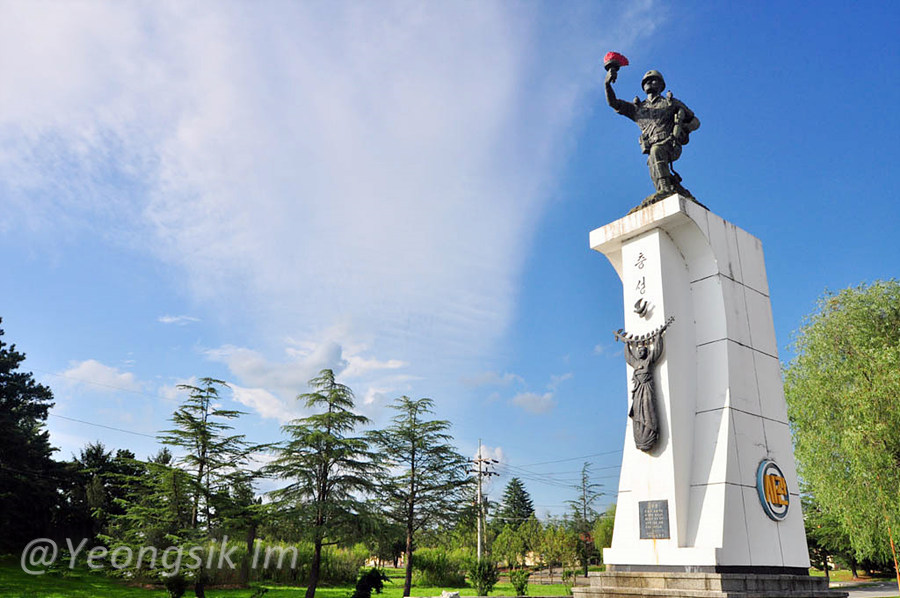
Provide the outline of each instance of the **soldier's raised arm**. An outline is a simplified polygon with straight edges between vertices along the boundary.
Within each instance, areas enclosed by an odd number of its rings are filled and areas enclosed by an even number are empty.
[[[605,82],[605,92],[608,105],[613,108],[616,112],[625,116],[634,121],[636,110],[634,104],[618,99],[612,87],[613,75],[613,71],[609,70],[606,75]]]

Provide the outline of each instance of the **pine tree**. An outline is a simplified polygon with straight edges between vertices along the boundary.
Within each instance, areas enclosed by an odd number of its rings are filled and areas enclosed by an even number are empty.
[[[243,476],[250,452],[256,448],[246,442],[244,435],[228,435],[233,428],[228,422],[242,415],[240,411],[223,409],[215,405],[219,398],[219,388],[228,388],[225,382],[211,378],[201,378],[200,386],[188,385],[179,385],[179,389],[189,391],[190,395],[183,405],[173,414],[172,421],[177,427],[165,432],[161,439],[164,444],[181,448],[184,452],[179,461],[185,470],[191,473],[193,484],[191,491],[192,499],[191,528],[196,530],[204,527],[208,530],[213,526],[215,513],[213,506],[218,494],[227,493],[235,478]]]
[[[109,522],[114,518],[124,514],[126,500],[133,492],[131,486],[141,486],[146,472],[144,465],[135,459],[135,454],[126,449],[119,449],[114,453],[106,449],[101,441],[86,444],[72,464],[75,471],[76,487],[70,494],[74,503],[78,504],[84,517],[91,522],[91,531],[94,536],[107,534]]]
[[[192,522],[194,486],[190,473],[176,466],[172,454],[167,447],[163,448],[146,462],[138,462],[143,470],[143,474],[128,480],[126,497],[118,502],[122,509],[122,514],[111,518],[110,536],[103,538],[108,543],[130,545],[136,549],[142,546],[152,546],[163,549],[186,542],[193,531],[191,526]]]
[[[501,506],[496,516],[501,528],[508,525],[516,529],[531,516],[535,513],[532,499],[519,478],[513,477],[508,483],[504,491],[501,501]]]
[[[292,481],[289,485],[272,493],[273,498],[280,502],[283,508],[301,517],[306,523],[312,537],[314,551],[306,593],[306,598],[313,598],[319,582],[323,544],[335,542],[356,513],[365,507],[360,496],[374,489],[374,478],[378,470],[365,438],[351,435],[357,427],[369,423],[367,418],[353,412],[354,398],[351,388],[336,382],[333,371],[326,369],[308,383],[315,391],[298,397],[309,408],[324,408],[323,412],[294,420],[281,428],[290,438],[278,448],[277,457],[267,470],[271,475]]]
[[[452,438],[448,432],[451,425],[449,421],[424,419],[432,412],[433,400],[426,398],[415,400],[402,396],[391,405],[398,412],[387,429],[371,433],[372,437],[390,466],[399,472],[384,483],[382,491],[390,517],[404,526],[406,534],[405,560],[406,566],[403,596],[410,596],[412,576],[412,555],[417,534],[423,529],[441,524],[448,528],[464,503],[460,499],[461,487],[469,482],[466,477],[467,460],[448,443]]]
[[[45,425],[49,410],[54,405],[51,389],[35,382],[32,373],[18,371],[26,355],[18,351],[15,345],[7,345],[2,339],[4,332],[0,328],[0,515],[0,551],[16,549],[32,539],[48,534],[58,501],[57,486],[64,482],[65,468],[51,459],[53,451]]]
[[[574,486],[578,493],[576,499],[567,502],[571,509],[573,516],[572,520],[573,530],[577,537],[577,553],[584,575],[588,574],[589,561],[596,551],[591,534],[596,520],[599,516],[593,505],[604,494],[600,491],[601,485],[590,481],[590,462],[584,462],[582,470],[580,483]]]

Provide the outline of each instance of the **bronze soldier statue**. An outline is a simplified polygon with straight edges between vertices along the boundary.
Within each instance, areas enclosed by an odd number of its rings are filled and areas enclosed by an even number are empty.
[[[607,103],[618,113],[636,122],[641,129],[640,144],[643,153],[648,155],[648,164],[651,178],[656,189],[655,193],[647,197],[639,207],[643,207],[674,193],[694,198],[681,184],[682,178],[671,166],[682,154],[682,146],[688,143],[690,133],[700,127],[699,119],[685,104],[674,98],[670,91],[665,97],[661,95],[665,87],[665,82],[659,71],[651,70],[642,77],[642,87],[648,96],[644,101],[636,97],[632,103],[617,99],[612,85],[616,80],[618,65],[611,69],[608,64],[605,85]]]

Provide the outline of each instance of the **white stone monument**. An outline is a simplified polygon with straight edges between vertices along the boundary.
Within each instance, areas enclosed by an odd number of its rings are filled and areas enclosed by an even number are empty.
[[[673,195],[590,233],[590,247],[607,257],[623,282],[624,330],[635,337],[653,332],[671,318],[675,318],[665,331],[663,351],[653,368],[653,385],[660,432],[654,447],[646,452],[636,448],[630,417],[627,421],[613,541],[603,555],[608,572],[590,577],[590,586],[576,586],[575,594],[583,597],[644,595],[725,596],[766,589],[787,596],[836,596],[807,574],[809,562],[761,242],[686,197]],[[633,368],[627,366],[630,406]]]

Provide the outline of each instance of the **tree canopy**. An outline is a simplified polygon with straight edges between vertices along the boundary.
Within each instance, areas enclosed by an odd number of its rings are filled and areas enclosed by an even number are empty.
[[[165,432],[161,439],[163,443],[183,449],[184,453],[180,460],[183,467],[192,474],[194,483],[191,527],[197,529],[203,525],[208,530],[213,526],[215,513],[214,506],[218,499],[225,495],[238,478],[244,477],[244,466],[253,447],[246,442],[244,435],[228,434],[234,428],[227,422],[243,415],[240,411],[224,409],[217,405],[219,398],[219,388],[228,387],[224,381],[206,377],[200,379],[199,385],[179,385],[178,389],[189,391],[189,396],[181,407],[175,411],[171,421],[177,426]]]
[[[508,525],[517,528],[534,514],[534,507],[532,499],[519,478],[513,476],[507,484],[501,500],[501,506],[497,513],[496,518],[501,526]]]
[[[319,581],[323,545],[339,528],[349,525],[356,512],[365,507],[360,495],[373,490],[377,468],[365,438],[352,435],[356,427],[369,423],[367,418],[353,412],[354,396],[350,388],[337,382],[333,370],[325,369],[308,383],[315,390],[297,397],[309,408],[317,408],[323,411],[304,418],[295,419],[282,428],[289,438],[278,450],[276,459],[269,468],[269,473],[291,481],[289,485],[272,493],[273,497],[305,521],[312,537],[314,550],[306,593],[307,598],[313,598]]]
[[[601,490],[602,484],[591,482],[591,463],[585,462],[582,467],[580,483],[574,486],[577,493],[576,499],[567,501],[572,513],[573,529],[578,536],[577,549],[578,556],[584,575],[588,576],[589,562],[596,552],[591,535],[595,522],[599,516],[593,505],[603,494]]]
[[[900,529],[900,283],[891,279],[827,294],[819,300],[817,310],[805,320],[794,341],[795,356],[785,371],[785,390],[799,471],[805,490],[813,495],[823,517],[840,525],[858,559],[891,563],[890,528],[896,543]]]
[[[404,396],[397,399],[391,406],[397,413],[390,426],[383,430],[373,432],[371,437],[388,463],[397,473],[382,485],[382,499],[386,501],[388,515],[406,528],[406,569],[403,596],[410,596],[412,576],[412,554],[417,533],[426,527],[442,523],[449,524],[462,505],[461,488],[467,482],[465,474],[468,461],[449,443],[452,438],[448,431],[451,425],[448,421],[427,419],[432,412],[433,400],[426,398],[414,400]]]
[[[64,469],[51,458],[53,451],[45,425],[49,410],[53,405],[53,395],[49,388],[36,382],[30,372],[18,371],[26,356],[17,350],[15,345],[8,345],[2,339],[4,332],[0,328],[0,513],[5,514],[0,520],[0,548],[14,548],[46,532],[50,525],[57,500],[56,489]]]

